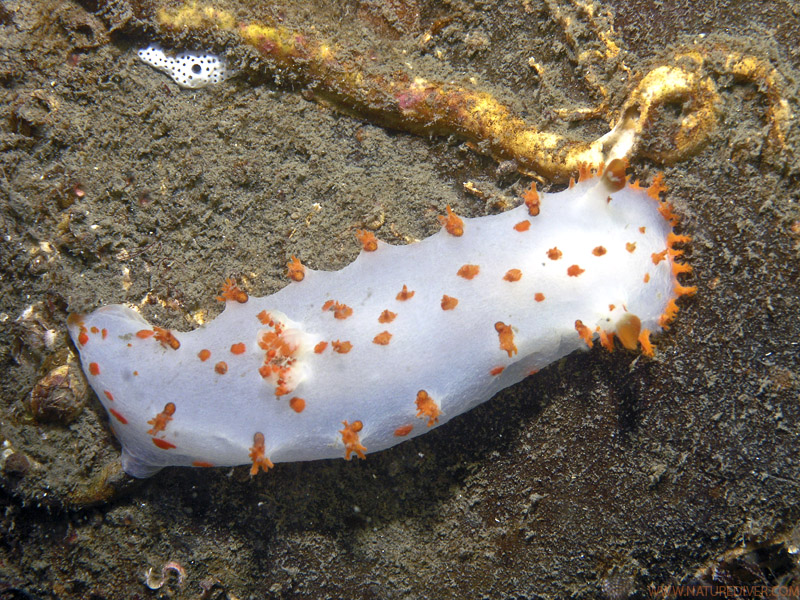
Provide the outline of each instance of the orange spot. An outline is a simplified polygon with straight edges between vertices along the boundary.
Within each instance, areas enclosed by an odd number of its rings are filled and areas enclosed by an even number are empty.
[[[257,314],[257,317],[262,324],[272,326],[274,325],[274,320],[273,322],[271,315],[265,310],[263,310]]]
[[[415,293],[414,291],[409,291],[404,283],[402,291],[397,294],[396,299],[399,301],[405,301],[413,297]]]
[[[104,390],[104,394],[108,400],[113,402],[114,400],[114,398],[111,392],[107,390]]]
[[[582,338],[589,348],[592,348],[593,344],[592,339],[593,335],[591,331],[587,326],[583,324],[581,320],[575,320],[575,328],[581,338]]]
[[[592,250],[592,254],[597,257],[602,256],[608,251],[602,246],[597,246]]]
[[[396,428],[394,432],[394,436],[399,437],[403,437],[407,435],[412,431],[414,426],[409,424],[410,425],[399,426],[401,427]]]
[[[457,275],[468,280],[470,280],[477,276],[481,268],[478,265],[466,264],[458,269]]]
[[[667,255],[668,251],[667,249],[664,250],[658,253],[652,253],[651,255],[651,259],[653,263],[653,264],[657,265],[663,260],[665,260]]]
[[[616,334],[623,346],[629,350],[635,350],[637,347],[637,343],[641,329],[641,322],[638,317],[630,313],[626,313],[621,316],[616,325]]]
[[[507,271],[503,278],[506,281],[512,282],[516,282],[520,280],[522,276],[522,272],[518,269],[511,269]]]
[[[320,342],[316,344],[314,348],[314,352],[317,354],[321,354],[326,348],[328,344],[328,342],[324,341],[320,341]]]
[[[175,404],[169,401],[165,406],[162,412],[152,419],[146,422],[153,427],[147,432],[150,435],[156,435],[159,431],[164,431],[169,421],[171,421],[176,409]]]
[[[518,352],[518,351],[514,343],[514,335],[511,326],[499,321],[495,323],[495,328],[499,336],[500,349],[507,351],[509,357]]]
[[[524,232],[529,230],[530,228],[530,221],[526,220],[524,220],[514,225],[514,229],[519,232]]]
[[[263,433],[258,432],[254,434],[253,441],[253,445],[250,449],[249,453],[249,457],[252,462],[252,466],[250,471],[250,475],[253,476],[257,475],[260,469],[266,472],[275,465],[265,456],[265,439]]]
[[[645,226],[641,226],[639,227],[639,231],[641,234],[645,234],[646,232],[646,228]]]
[[[154,327],[155,335],[155,339],[161,343],[165,347],[169,347],[175,350],[179,349],[180,343],[177,339],[172,332],[166,329],[158,327]]]
[[[223,375],[227,373],[228,367],[226,363],[227,362],[221,361],[217,363],[216,363],[214,368],[215,372],[221,375]]]
[[[495,376],[499,375],[503,372],[505,367],[501,366],[493,367],[490,371],[490,375]]]
[[[613,342],[614,332],[608,332],[598,327],[597,330],[599,335],[599,339],[601,344],[604,348],[610,352],[614,352],[614,346]]]
[[[416,402],[417,412],[416,416],[422,418],[428,417],[428,428],[438,422],[438,418],[441,414],[440,408],[425,390],[421,390],[417,393]]]
[[[342,437],[342,440],[345,446],[345,456],[346,460],[350,460],[350,455],[354,452],[360,459],[365,459],[365,454],[366,448],[360,443],[358,433],[362,430],[363,426],[362,422],[357,420],[350,424],[346,420],[342,422],[344,429],[339,431]]]
[[[151,330],[140,330],[135,333],[137,338],[141,339],[145,339],[149,338],[155,334],[155,332]]]
[[[139,374],[139,372],[135,370],[134,369],[133,374],[134,376],[138,376]]]
[[[232,345],[230,349],[231,353],[235,355],[240,355],[246,352],[246,346],[244,343],[240,342]]]
[[[289,401],[289,405],[295,412],[300,413],[305,409],[306,404],[304,399],[299,397],[294,397]]]
[[[447,295],[443,295],[441,301],[441,306],[442,310],[452,310],[456,307],[458,303],[458,299]]]
[[[203,362],[204,362],[210,358],[211,354],[210,350],[206,349],[202,349],[198,354],[198,358]]]
[[[89,340],[89,338],[88,333],[84,330],[86,329],[82,329],[79,333],[78,339],[79,343],[83,346],[86,345]]]
[[[540,200],[535,183],[532,183],[530,189],[525,192],[522,197],[527,208],[530,216],[534,217],[538,215],[540,211]]]
[[[568,276],[572,277],[576,277],[580,275],[586,271],[577,265],[571,265],[567,270],[567,272]]]
[[[464,232],[464,225],[462,219],[457,216],[451,209],[449,205],[446,206],[447,215],[438,217],[440,222],[447,232],[456,237],[462,236]]]
[[[561,258],[562,256],[562,252],[556,247],[553,248],[548,250],[547,253],[548,258],[552,260],[557,260]]]
[[[108,408],[109,412],[122,424],[128,424],[128,422],[126,418],[122,416],[119,412],[111,408]]]
[[[638,341],[641,346],[643,354],[651,357],[654,355],[653,348],[652,344],[649,337],[650,335],[650,331],[645,329],[641,331],[641,332],[638,338]]]
[[[388,310],[384,310],[380,315],[378,319],[379,323],[385,324],[391,322],[396,318],[397,314]]]
[[[338,340],[331,342],[333,351],[341,354],[345,354],[349,352],[352,348],[352,344],[348,341],[341,342]]]
[[[108,332],[106,328],[103,328],[101,331],[101,335],[102,339],[106,339],[108,334]]]
[[[363,251],[372,252],[378,249],[378,242],[376,238],[373,233],[365,230],[356,230],[356,235],[357,239],[361,242]]]
[[[353,313],[353,309],[345,304],[332,300],[328,300],[323,304],[322,311],[332,311],[335,319],[342,320],[349,318]]]
[[[613,304],[609,304],[609,311],[612,312],[615,310],[615,304],[611,303]]]
[[[91,375],[96,376],[100,374],[100,369],[98,363],[92,361],[89,365],[89,371]]]
[[[626,243],[626,249],[629,253],[633,253],[636,249],[636,243],[634,242],[630,242]]]
[[[621,190],[625,185],[627,181],[626,173],[627,161],[620,159],[613,159],[606,168],[603,177],[607,185],[611,190],[613,192]]]
[[[151,438],[153,443],[159,448],[165,450],[172,449],[176,448],[176,445],[163,439],[159,438]]]
[[[377,335],[373,339],[373,343],[380,345],[388,345],[393,335],[387,331],[383,331],[383,332]]]
[[[235,301],[239,303],[246,303],[248,300],[248,294],[239,288],[234,279],[228,277],[221,288],[221,295],[216,297],[217,300],[221,302],[230,301]]]
[[[650,275],[649,273],[645,273],[643,280],[644,283],[649,283],[650,279]]]
[[[210,462],[204,461],[194,461],[191,463],[193,467],[205,468],[209,468],[214,467],[214,464]]]
[[[539,292],[538,292],[534,294],[534,298],[536,302],[541,302],[545,300],[545,296],[543,293]]]
[[[294,256],[292,256],[290,261],[287,266],[288,266],[288,272],[287,274],[290,279],[296,282],[299,282],[303,280],[305,276],[305,268],[299,260]]]
[[[92,326],[90,329],[90,330],[92,334],[96,334],[99,333],[99,328],[95,327],[97,326]]]

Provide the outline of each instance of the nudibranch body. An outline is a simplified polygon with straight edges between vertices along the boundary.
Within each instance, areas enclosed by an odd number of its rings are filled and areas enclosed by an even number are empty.
[[[617,338],[624,347],[651,352],[648,334],[665,328],[677,312],[676,297],[693,291],[679,284],[677,274],[688,271],[673,245],[686,239],[673,233],[674,218],[667,204],[659,199],[660,182],[647,189],[627,183],[621,161],[614,161],[601,176],[583,172],[580,181],[558,194],[527,193],[525,204],[506,213],[464,220],[448,209],[440,232],[421,242],[405,246],[388,246],[366,231],[358,234],[364,249],[355,262],[336,272],[314,271],[294,259],[290,264],[291,284],[269,297],[251,298],[230,281],[223,287],[224,313],[207,325],[190,332],[171,332],[151,325],[132,309],[114,304],[85,315],[70,315],[69,328],[87,377],[110,416],[112,427],[122,445],[122,466],[131,476],[146,477],[166,466],[224,466],[251,464],[253,474],[277,462],[358,456],[387,448],[423,433],[468,410],[566,354],[598,341],[611,350]]]

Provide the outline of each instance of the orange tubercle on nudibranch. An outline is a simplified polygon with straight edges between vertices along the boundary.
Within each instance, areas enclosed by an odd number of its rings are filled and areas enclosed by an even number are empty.
[[[247,293],[240,289],[234,279],[228,277],[222,286],[221,291],[221,295],[216,298],[217,300],[222,302],[229,301],[234,301],[240,303],[245,303],[248,301],[248,297]]]
[[[392,322],[396,318],[397,314],[387,309],[380,314],[378,318],[378,322],[383,324]]]
[[[292,256],[290,261],[287,266],[288,268],[288,272],[287,274],[290,279],[296,282],[300,282],[304,279],[305,275],[305,268],[296,256]]]
[[[249,451],[249,457],[252,464],[249,475],[254,476],[258,474],[259,470],[266,472],[275,465],[266,456],[264,433],[258,432],[254,434],[253,441],[253,445]]]
[[[479,274],[480,268],[478,265],[470,264],[466,264],[461,266],[457,272],[457,275],[467,280],[471,280]]]
[[[349,461],[353,452],[361,459],[365,459],[366,447],[361,444],[359,438],[359,433],[363,428],[363,423],[357,419],[351,424],[346,419],[342,422],[344,429],[338,431],[341,435],[343,444],[345,445],[345,459]]]
[[[540,198],[534,181],[528,190],[522,196],[524,203],[528,209],[529,215],[533,217],[538,216],[540,212]]]
[[[164,407],[163,411],[147,422],[152,427],[147,433],[154,436],[159,432],[164,431],[167,425],[172,419],[176,411],[176,407],[174,403],[168,402]]]
[[[180,343],[170,330],[159,327],[154,327],[154,338],[158,341],[165,347],[169,347],[175,350],[179,349]]]
[[[377,239],[373,233],[369,231],[365,230],[356,230],[356,236],[359,241],[362,245],[362,249],[367,252],[372,252],[376,251],[378,247],[378,243]]]
[[[426,390],[419,390],[415,402],[417,409],[416,417],[428,418],[428,428],[438,422],[438,419],[441,414],[441,411],[439,407]]]
[[[388,345],[392,337],[391,333],[387,331],[383,331],[375,336],[373,339],[373,343],[379,345]]]
[[[336,340],[331,342],[332,347],[333,351],[342,354],[347,354],[351,350],[353,346],[351,342],[347,341],[342,341]]]
[[[509,357],[518,352],[517,348],[514,343],[514,334],[511,326],[499,321],[495,323],[495,328],[498,333],[499,339],[500,349],[507,352]]]
[[[396,295],[396,300],[400,301],[404,301],[408,300],[414,296],[415,291],[409,291],[404,283],[402,290]]]
[[[580,265],[575,264],[568,267],[567,271],[567,275],[571,277],[577,277],[586,271],[579,266]]]
[[[451,310],[455,309],[458,304],[458,299],[447,295],[443,295],[440,304],[442,310]]]
[[[462,236],[464,232],[464,225],[463,220],[454,213],[449,205],[446,206],[447,215],[438,217],[439,221],[448,233],[456,237]]]
[[[555,247],[550,249],[546,252],[547,256],[550,260],[557,260],[561,258],[563,254],[557,247]]]
[[[521,270],[517,269],[511,269],[506,272],[503,278],[505,281],[512,282],[517,282],[522,278],[522,274]]]

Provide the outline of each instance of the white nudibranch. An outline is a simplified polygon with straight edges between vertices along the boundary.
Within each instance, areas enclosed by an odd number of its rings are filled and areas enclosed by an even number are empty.
[[[151,45],[138,51],[139,58],[145,63],[167,74],[181,87],[196,89],[223,82],[231,76],[224,58],[207,52],[184,51],[174,56],[167,55],[163,49],[156,45]]]

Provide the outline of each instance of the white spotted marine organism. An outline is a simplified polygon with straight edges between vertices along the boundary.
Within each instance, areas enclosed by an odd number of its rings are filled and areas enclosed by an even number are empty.
[[[224,58],[207,52],[185,51],[172,56],[156,45],[151,45],[138,51],[139,58],[147,64],[167,74],[181,87],[196,89],[220,83],[230,77],[230,72]]]

